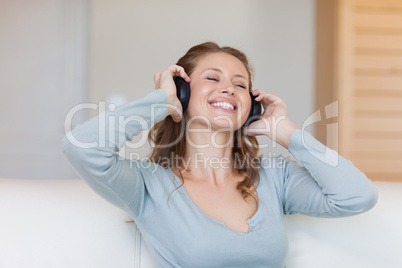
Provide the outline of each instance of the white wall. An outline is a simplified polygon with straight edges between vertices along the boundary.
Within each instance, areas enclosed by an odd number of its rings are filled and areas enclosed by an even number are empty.
[[[73,178],[77,177],[61,153],[60,140],[64,133],[64,121],[68,111],[75,105],[87,101],[96,103],[112,95],[123,94],[128,101],[137,99],[154,90],[153,75],[174,63],[193,45],[210,40],[226,45],[237,47],[247,53],[256,69],[254,87],[277,94],[288,103],[289,117],[299,126],[313,112],[313,39],[314,35],[313,0],[245,0],[197,1],[83,0],[0,0],[0,7],[0,94],[0,177],[21,178]],[[85,114],[83,110],[73,119],[78,123]],[[271,151],[287,152],[274,147]],[[271,144],[268,139],[261,139],[263,143]]]
[[[87,57],[86,46],[87,0],[0,0],[0,94],[0,177],[19,178],[56,179],[77,177],[61,152],[61,139],[64,135],[64,119],[68,110],[74,105],[85,100],[87,90],[86,85]]]
[[[205,41],[215,41],[219,44],[233,46],[242,50],[248,55],[255,68],[255,77],[254,86],[267,92],[271,92],[283,98],[288,105],[288,115],[300,128],[305,119],[313,112],[314,102],[313,84],[314,72],[314,0],[247,0],[161,1],[91,0],[90,19],[90,101],[96,103],[116,94],[124,94],[128,101],[137,99],[154,90],[153,74],[175,63],[192,46]],[[279,148],[269,149],[287,154],[286,150]],[[273,145],[267,138],[259,141]],[[313,133],[313,128],[307,128]]]

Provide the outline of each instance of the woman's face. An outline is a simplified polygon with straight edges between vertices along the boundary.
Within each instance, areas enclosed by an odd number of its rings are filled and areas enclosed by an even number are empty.
[[[229,54],[221,52],[207,54],[201,59],[190,76],[191,80],[190,86],[191,88],[191,95],[189,105],[185,115],[187,123],[192,120],[191,124],[198,123],[208,125],[209,121],[212,129],[231,128],[232,132],[238,129],[244,124],[248,117],[251,105],[250,91],[248,82],[249,78],[246,68],[240,60]]]

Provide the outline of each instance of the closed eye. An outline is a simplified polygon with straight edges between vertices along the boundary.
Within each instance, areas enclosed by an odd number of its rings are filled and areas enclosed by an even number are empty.
[[[246,89],[246,87],[240,84],[237,85],[235,85],[244,89]]]
[[[218,79],[212,77],[208,77],[207,80],[216,81],[218,81]]]

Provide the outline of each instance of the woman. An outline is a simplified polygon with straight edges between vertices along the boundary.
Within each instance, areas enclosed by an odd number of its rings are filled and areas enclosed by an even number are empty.
[[[257,90],[251,92],[264,107],[262,117],[248,126],[244,126],[249,114],[251,102],[250,96],[252,73],[246,56],[238,50],[228,47],[220,47],[214,43],[208,42],[192,47],[176,64],[155,75],[155,91],[138,100],[117,108],[113,111],[107,111],[77,127],[63,141],[63,151],[82,178],[99,194],[131,215],[141,231],[157,267],[284,267],[288,247],[283,224],[283,215],[299,213],[319,217],[340,217],[354,215],[368,210],[376,204],[377,192],[370,180],[351,163],[317,141],[309,133],[304,133],[286,117],[286,104],[277,96]],[[149,141],[155,145],[148,164],[139,160],[119,159],[118,150],[133,136],[150,127],[154,123],[149,135]],[[258,156],[257,135],[265,135],[286,148],[302,164],[285,157],[266,158]],[[179,76],[190,83],[191,95],[188,107],[183,113],[181,104],[176,95],[173,76]],[[92,148],[80,148],[69,142],[70,135],[84,143],[97,142]],[[329,154],[323,154],[319,157],[310,153],[312,149],[319,152],[328,150]],[[329,165],[336,158],[338,165]],[[107,129],[103,135],[98,129]]]

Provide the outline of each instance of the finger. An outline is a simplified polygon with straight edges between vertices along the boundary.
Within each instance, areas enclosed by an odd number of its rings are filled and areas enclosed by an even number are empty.
[[[252,90],[252,94],[255,96],[260,94],[259,93],[262,91],[259,89],[256,89]]]
[[[181,121],[182,117],[183,116],[174,116],[173,119],[174,122],[179,123]]]
[[[261,92],[261,94],[260,95],[256,97],[256,101],[267,100],[270,102],[274,102],[278,100],[282,100],[281,99],[273,94],[269,93]]]
[[[257,133],[248,127],[247,127],[243,129],[243,134],[247,136],[256,136],[257,134]]]
[[[184,69],[180,72],[180,76],[187,82],[190,83],[191,81],[190,77],[188,76]]]
[[[260,95],[260,90],[259,89],[255,89],[251,91],[251,93],[255,98],[258,97],[259,93]]]
[[[253,93],[254,96],[257,96],[255,97],[256,101],[261,101],[264,97],[265,96],[268,94],[270,94],[265,92],[264,92],[259,89],[255,89]]]
[[[266,101],[268,100],[264,100],[264,96],[268,94],[264,92],[259,89],[256,89],[252,91],[252,93],[255,98],[255,100],[264,104],[268,104],[270,103]]]
[[[172,118],[174,122],[179,123],[181,121],[182,117],[182,112],[180,108],[180,111],[176,111],[172,114]]]
[[[189,76],[186,73],[183,67],[182,67],[178,65],[172,65],[167,69],[170,69],[172,77],[173,76],[177,76],[177,75],[183,78],[186,82],[190,82],[191,80]]]
[[[276,101],[274,100],[281,99],[279,97],[271,93],[268,93],[263,91],[259,89],[256,89],[252,91],[252,93],[254,96],[258,96],[256,98],[260,97],[261,100],[263,98],[261,97],[259,96],[268,96],[271,100]]]
[[[154,74],[154,81],[156,81],[160,75],[160,72],[158,72]]]
[[[156,73],[154,76],[154,80],[155,88],[157,88],[157,86],[158,86],[161,74],[160,72]]]

